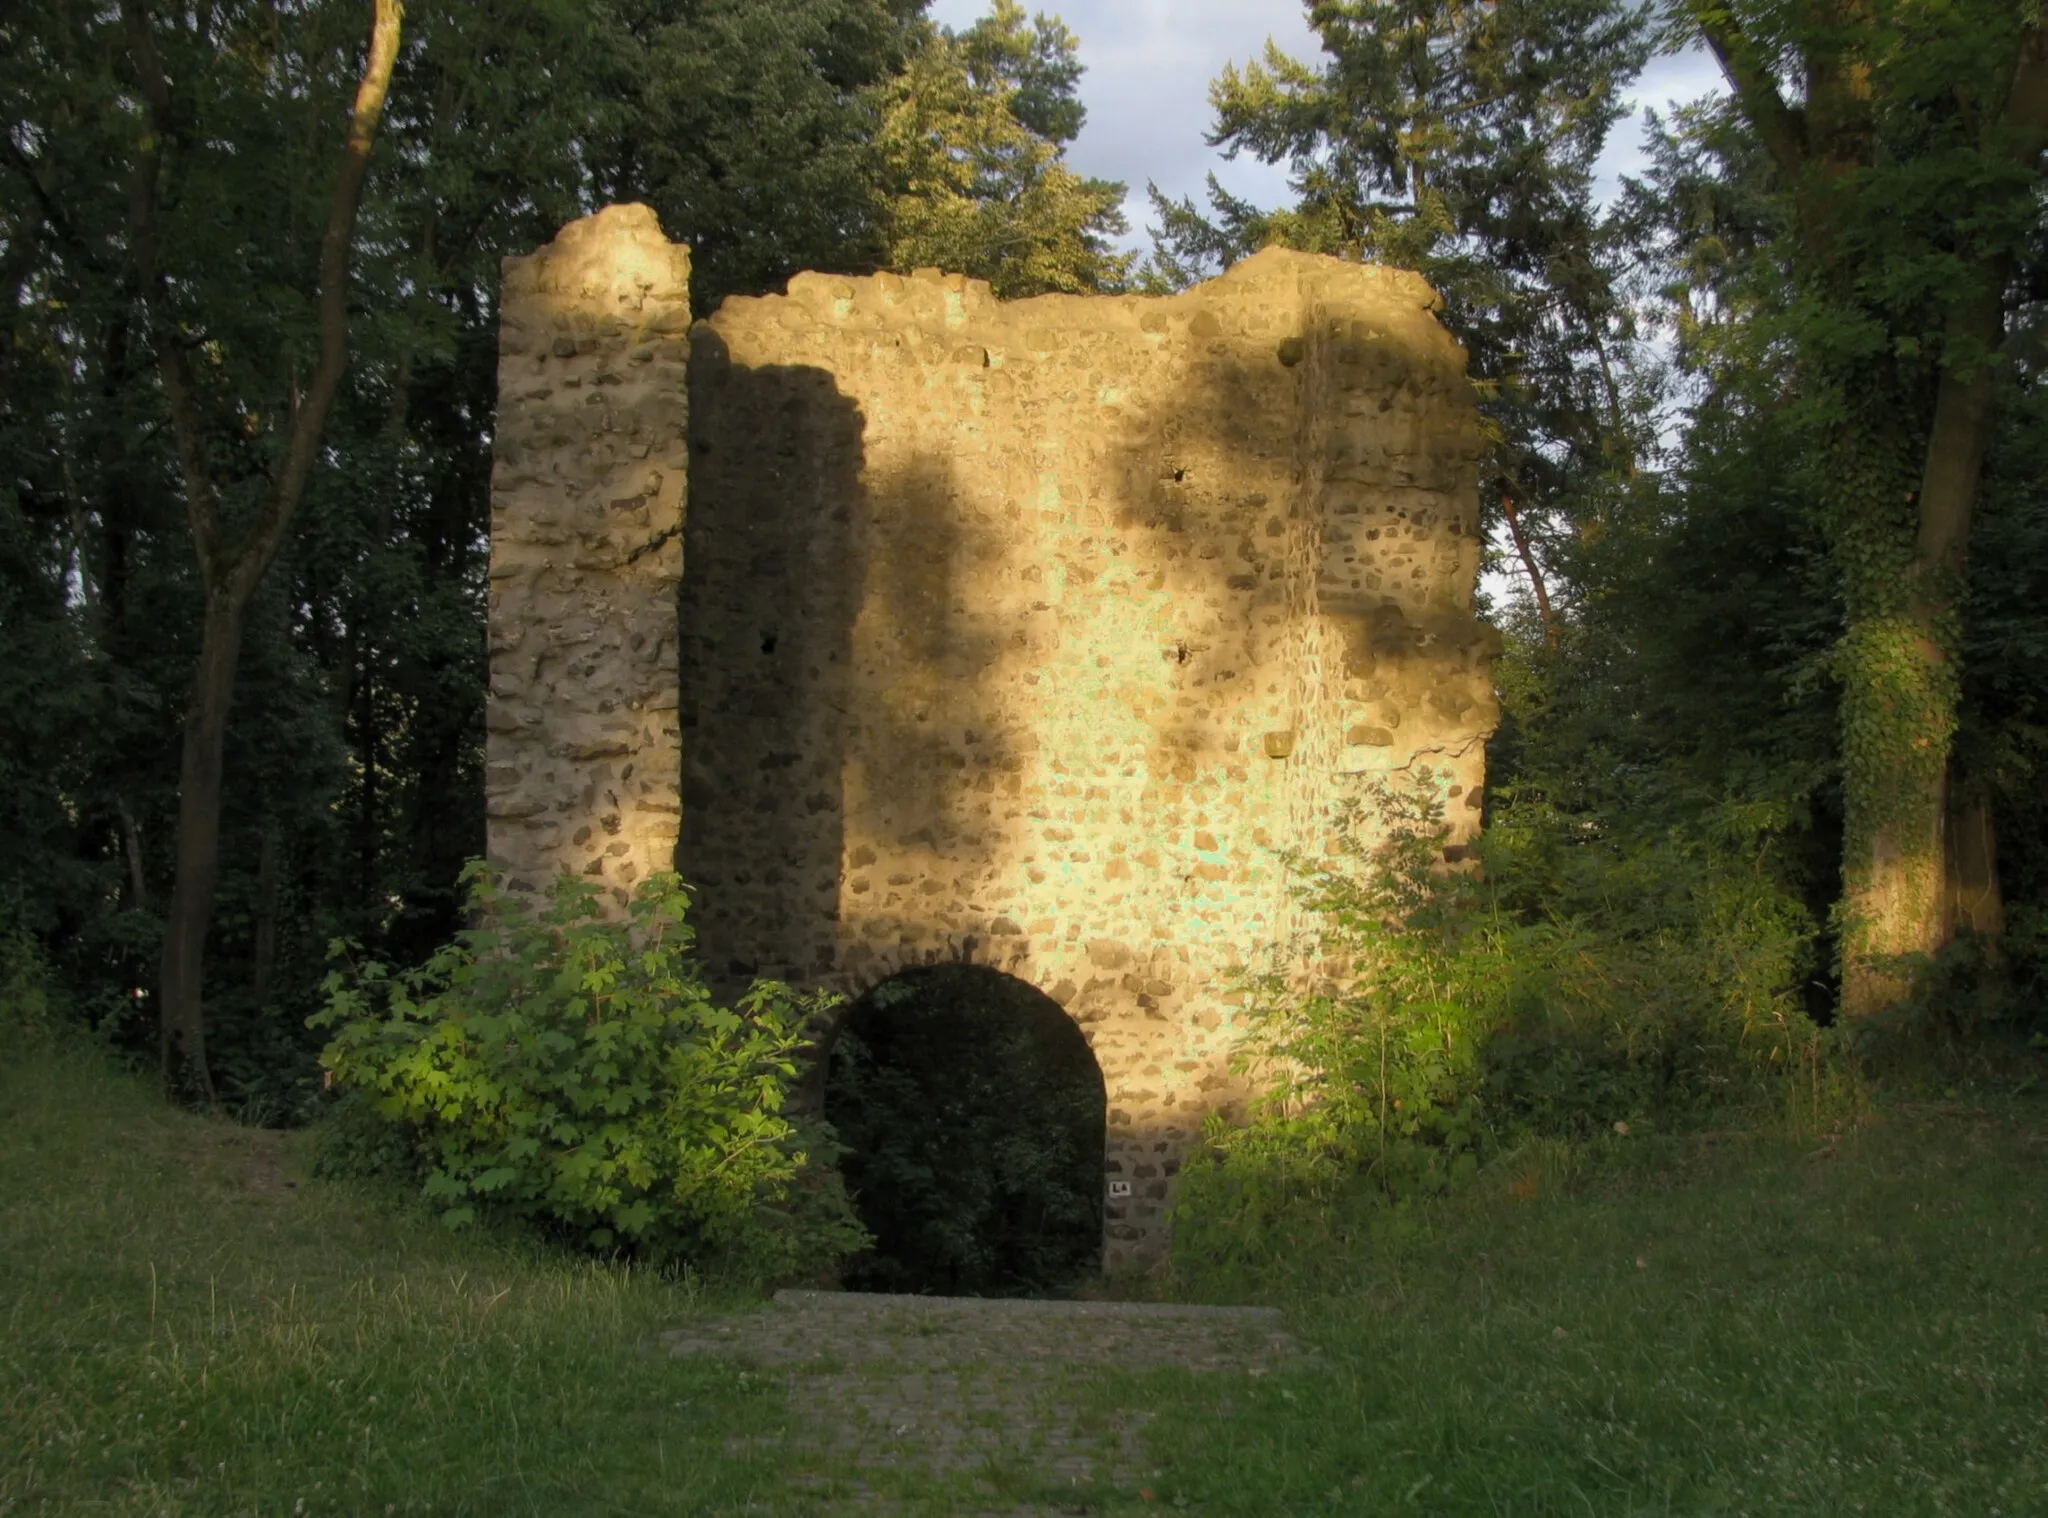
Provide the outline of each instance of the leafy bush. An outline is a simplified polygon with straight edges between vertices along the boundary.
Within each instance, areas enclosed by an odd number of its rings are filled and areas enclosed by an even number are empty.
[[[1492,1150],[1536,1136],[1574,1138],[1688,1117],[1726,1104],[1819,1089],[1820,1034],[1806,1019],[1797,993],[1813,957],[1813,922],[1770,858],[1781,815],[1753,804],[1706,807],[1653,836],[1617,836],[1538,801],[1501,807],[1480,845],[1481,870],[1460,872],[1443,864],[1444,801],[1426,772],[1412,790],[1373,789],[1340,818],[1338,853],[1323,859],[1289,858],[1308,930],[1240,979],[1249,1030],[1246,1061],[1269,1093],[1244,1127],[1211,1126],[1205,1151],[1184,1175],[1175,1248],[1197,1248],[1205,1227],[1240,1239],[1363,1178],[1396,1199],[1439,1192],[1471,1176]]]
[[[721,1258],[770,1275],[808,1268],[863,1241],[836,1183],[813,1162],[830,1134],[795,1122],[784,1110],[806,1024],[827,1002],[760,981],[731,1009],[713,1003],[691,954],[686,888],[671,874],[643,881],[623,921],[605,916],[594,885],[565,876],[546,909],[533,912],[496,888],[480,865],[468,871],[473,927],[415,971],[395,974],[376,962],[329,975],[327,1007],[312,1022],[334,1032],[321,1058],[336,1085],[402,1131],[425,1171],[424,1191],[455,1226],[489,1214],[540,1223],[601,1251],[625,1251],[661,1260]],[[376,1146],[356,1132],[349,1147],[373,1155]]]

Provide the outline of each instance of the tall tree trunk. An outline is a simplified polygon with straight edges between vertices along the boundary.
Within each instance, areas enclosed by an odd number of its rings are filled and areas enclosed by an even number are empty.
[[[1509,528],[1512,540],[1531,583],[1547,648],[1554,652],[1559,647],[1559,633],[1545,578],[1532,546],[1523,529],[1513,497],[1504,482],[1501,494],[1504,520]]]
[[[252,999],[260,1011],[269,1000],[275,968],[279,896],[279,862],[280,844],[278,828],[274,820],[266,819],[260,836],[252,981]]]
[[[378,813],[381,802],[378,777],[379,756],[376,691],[373,671],[375,650],[359,616],[356,623],[357,631],[355,713],[362,788],[356,823],[356,841],[359,900],[368,903],[378,898],[381,821]]]
[[[122,828],[123,855],[129,871],[130,906],[136,909],[146,911],[149,905],[147,879],[139,826],[124,796],[116,797],[117,814]]]
[[[1950,937],[1969,935],[1979,940],[1994,965],[2001,954],[2005,928],[2005,916],[1997,856],[1994,812],[1990,795],[1979,785],[1960,785],[1952,773],[1948,833],[1946,912]]]
[[[181,762],[175,880],[167,916],[161,972],[160,1052],[165,1081],[174,1090],[213,1101],[214,1090],[206,1055],[201,993],[204,947],[217,872],[225,735],[239,659],[244,608],[239,599],[223,588],[207,595],[201,651],[185,728]]]
[[[1893,1008],[1909,995],[1920,963],[1946,943],[1946,774],[1956,703],[1952,670],[1932,628],[1908,616],[1878,615],[1852,620],[1842,647],[1845,680],[1842,700],[1845,839],[1842,927],[1843,1013],[1853,1021]]]
[[[187,366],[187,336],[158,304],[170,283],[160,263],[156,216],[167,143],[178,142],[181,124],[157,50],[148,0],[122,0],[129,53],[153,129],[139,155],[131,185],[129,236],[139,287],[150,301],[156,356],[183,478],[187,516],[206,594],[201,650],[181,756],[176,873],[160,966],[160,1044],[163,1078],[173,1090],[214,1096],[203,1036],[203,962],[217,868],[225,736],[247,606],[284,543],[320,449],[325,422],[347,368],[347,284],[354,225],[399,46],[403,7],[399,0],[374,0],[374,20],[321,243],[316,299],[321,339],[320,358],[302,394],[295,392],[282,452],[259,510],[237,543],[230,543],[215,482],[202,396]]]

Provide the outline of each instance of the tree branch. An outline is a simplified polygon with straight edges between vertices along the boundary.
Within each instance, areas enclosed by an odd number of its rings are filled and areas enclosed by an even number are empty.
[[[1544,575],[1523,528],[1510,489],[1510,482],[1504,476],[1500,482],[1503,514],[1519,556],[1531,582],[1547,647],[1554,652],[1560,644],[1559,629],[1548,593]]]
[[[238,585],[251,594],[281,545],[318,452],[325,421],[347,367],[347,293],[349,256],[368,165],[399,51],[403,6],[400,0],[377,0],[366,64],[359,83],[321,249],[318,304],[322,343],[320,359],[302,402],[293,416],[287,447],[275,473],[269,501],[241,547],[234,570]]]
[[[1806,158],[1806,131],[1803,111],[1787,106],[1773,78],[1757,64],[1751,44],[1726,12],[1701,0],[1690,0],[1694,20],[1746,115],[1766,147],[1783,181],[1790,187],[1804,167]]]

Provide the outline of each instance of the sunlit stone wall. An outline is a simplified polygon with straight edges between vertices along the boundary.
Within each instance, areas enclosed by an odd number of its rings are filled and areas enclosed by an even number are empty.
[[[547,249],[505,262],[491,527],[487,805],[488,852],[515,890],[545,889],[559,872],[591,878],[617,903],[648,872],[673,868],[679,801],[676,614],[686,469],[687,249],[666,242],[650,209],[625,205],[572,224]]]
[[[904,967],[946,959],[990,964],[1046,990],[1089,1036],[1109,1088],[1109,1264],[1139,1264],[1157,1250],[1172,1177],[1208,1111],[1242,1102],[1226,973],[1292,928],[1280,850],[1325,850],[1334,807],[1364,781],[1433,775],[1449,805],[1454,859],[1477,829],[1486,737],[1495,723],[1491,636],[1473,619],[1479,438],[1461,351],[1431,315],[1435,297],[1412,275],[1271,249],[1181,296],[993,300],[984,285],[952,276],[796,277],[783,297],[732,300],[692,332],[690,509],[682,606],[683,873],[702,887],[699,939],[714,973],[865,990]],[[523,696],[514,720],[571,756],[614,741],[579,691],[565,704]],[[580,483],[613,466],[612,434],[566,431],[548,456]],[[550,384],[536,348],[506,363],[559,416],[584,414]],[[602,593],[557,575],[576,625],[602,638]],[[667,668],[652,633],[636,689],[644,712]],[[519,791],[510,775],[499,794],[546,800],[518,826],[555,816],[562,785]],[[567,815],[536,844],[585,869]],[[497,636],[552,648],[547,611]],[[670,463],[656,484],[615,493],[668,505]],[[613,577],[629,534],[599,557]]]

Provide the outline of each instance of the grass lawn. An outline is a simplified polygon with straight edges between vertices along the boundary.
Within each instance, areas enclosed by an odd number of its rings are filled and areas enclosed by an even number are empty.
[[[1893,1109],[1830,1142],[1761,1137],[1624,1140],[1578,1175],[1566,1151],[1502,1165],[1470,1196],[1404,1213],[1342,1208],[1246,1264],[1215,1263],[1166,1283],[1174,1295],[1280,1304],[1314,1359],[1262,1379],[1164,1373],[1099,1380],[1078,1394],[1110,1408],[1148,1407],[1149,1486],[1090,1496],[1094,1513],[1333,1514],[2048,1514],[2048,1111],[2039,1102]],[[0,1514],[804,1514],[818,1497],[785,1483],[768,1439],[804,1410],[784,1379],[654,1353],[655,1333],[726,1305],[677,1284],[396,1216],[350,1190],[305,1180],[277,1138],[173,1111],[87,1054],[11,1053],[0,1065]],[[1046,1491],[1042,1479],[1024,1471],[998,1481],[1018,1502]],[[946,1511],[946,1499],[891,1483],[919,1511]]]
[[[1592,1174],[1569,1178],[1570,1154],[1501,1165],[1478,1194],[1401,1219],[1360,1209],[1347,1241],[1342,1210],[1327,1226],[1328,1248],[1276,1254],[1250,1271],[1217,1266],[1184,1287],[1195,1294],[1281,1304],[1321,1353],[1317,1368],[1250,1388],[1164,1387],[1150,1445],[1163,1472],[1158,1497],[1215,1514],[1958,1514],[2048,1515],[2048,1110],[2037,1102],[1885,1109],[1834,1141],[1764,1136],[1613,1141]]]
[[[765,1510],[777,1473],[727,1449],[733,1439],[777,1426],[784,1397],[727,1368],[654,1354],[652,1335],[705,1308],[676,1283],[447,1232],[434,1223],[391,1214],[344,1189],[305,1180],[276,1137],[175,1111],[87,1055],[11,1059],[0,1073],[0,1514],[343,1514],[683,1514]]]

